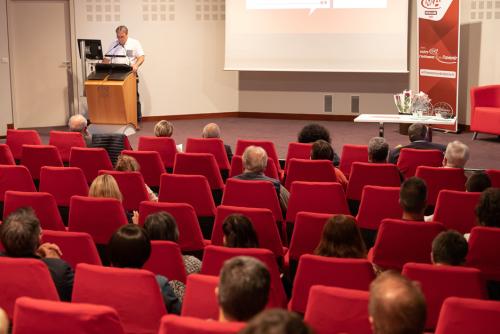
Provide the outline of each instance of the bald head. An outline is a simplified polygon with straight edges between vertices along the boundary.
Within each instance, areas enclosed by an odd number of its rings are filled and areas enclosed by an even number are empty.
[[[250,146],[245,149],[242,158],[243,162],[244,172],[262,173],[265,171],[267,164],[267,159],[268,159],[266,151],[262,147],[254,146]]]
[[[83,132],[86,130],[87,126],[87,119],[83,116],[79,114],[71,116],[68,122],[68,126],[71,132]]]
[[[220,130],[219,126],[215,123],[210,123],[204,126],[202,133],[202,138],[220,138]]]

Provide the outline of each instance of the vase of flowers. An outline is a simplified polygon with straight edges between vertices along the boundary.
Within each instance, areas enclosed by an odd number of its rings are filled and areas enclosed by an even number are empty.
[[[411,110],[412,102],[413,95],[411,90],[406,90],[402,92],[404,93],[395,94],[394,97],[394,101],[397,108],[399,114],[411,114]]]

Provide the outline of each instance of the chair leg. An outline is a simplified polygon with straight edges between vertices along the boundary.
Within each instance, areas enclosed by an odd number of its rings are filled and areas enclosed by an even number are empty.
[[[474,132],[472,139],[473,140],[475,140],[477,138],[478,132]]]

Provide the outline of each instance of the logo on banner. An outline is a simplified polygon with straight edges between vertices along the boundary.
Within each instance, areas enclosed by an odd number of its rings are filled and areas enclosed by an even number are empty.
[[[455,56],[440,54],[438,48],[433,48],[429,49],[421,48],[419,52],[419,58],[424,59],[433,59],[440,63],[445,64],[456,64],[458,60],[458,56]]]
[[[418,17],[421,18],[430,20],[437,21],[441,20],[447,11],[451,4],[453,0],[420,0],[420,6],[418,6]]]

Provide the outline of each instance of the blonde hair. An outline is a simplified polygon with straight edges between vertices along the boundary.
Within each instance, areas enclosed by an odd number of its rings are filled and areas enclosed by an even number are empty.
[[[120,154],[118,158],[116,163],[115,170],[118,171],[138,171],[140,170],[140,166],[136,159],[132,156]]]
[[[89,190],[89,197],[106,198],[114,198],[122,202],[122,195],[120,191],[117,183],[113,176],[107,174],[103,174],[96,177],[92,183]]]
[[[156,137],[171,137],[173,133],[173,124],[170,122],[166,120],[161,120],[155,125],[154,129],[154,133]]]

